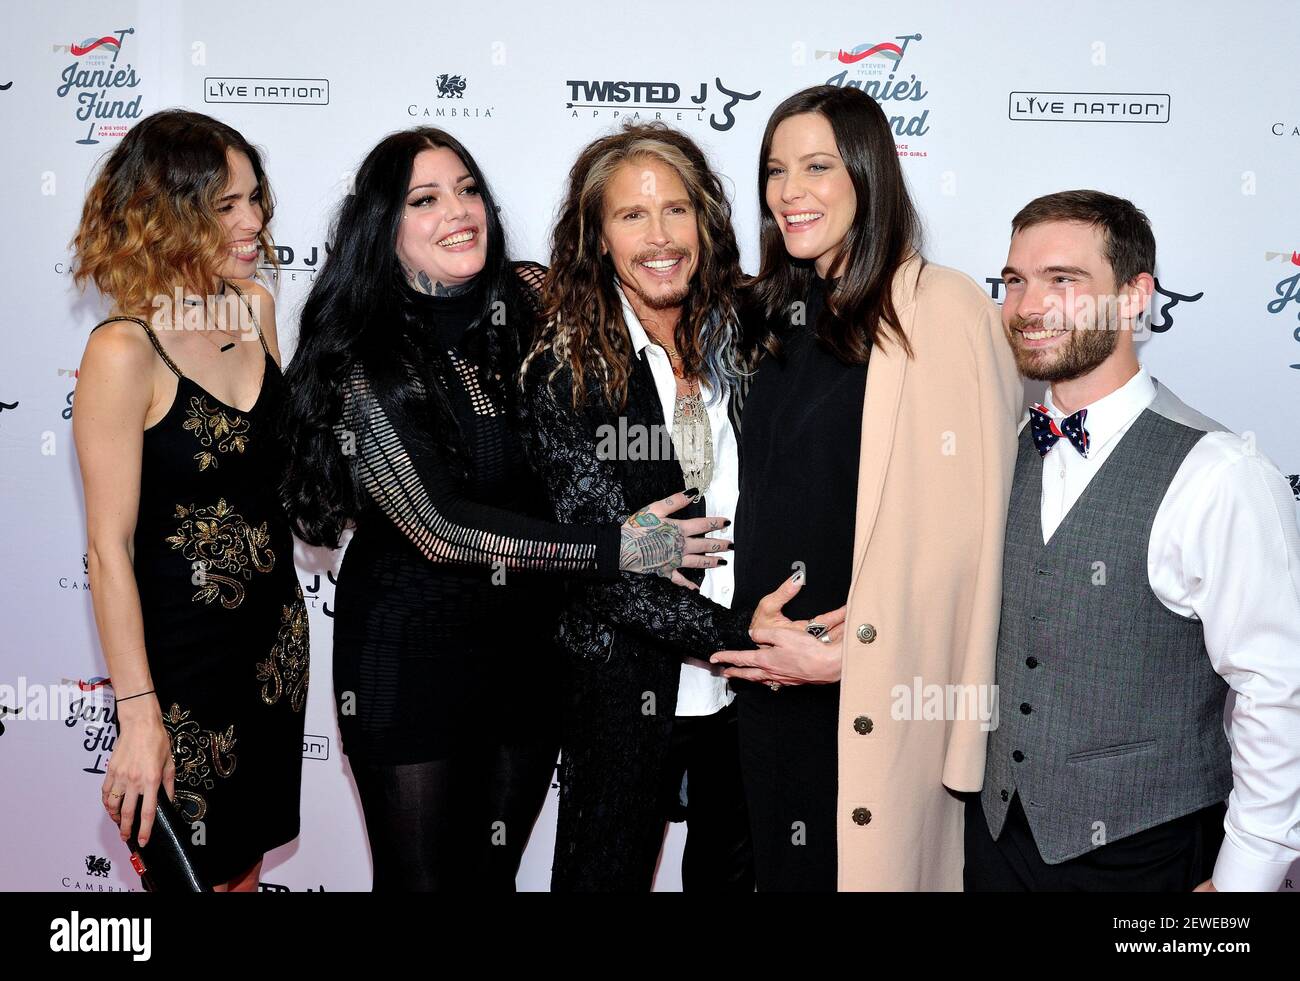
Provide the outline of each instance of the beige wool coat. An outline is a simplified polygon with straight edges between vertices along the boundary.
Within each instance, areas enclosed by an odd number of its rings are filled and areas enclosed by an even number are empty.
[[[964,811],[956,792],[981,789],[990,716],[1000,604],[1003,539],[1022,403],[1022,384],[995,304],[971,278],[945,267],[921,264],[915,257],[904,264],[894,279],[894,302],[915,356],[908,358],[897,344],[886,340],[871,350],[862,425],[853,569],[842,652],[837,833],[840,890],[960,890],[962,886]]]

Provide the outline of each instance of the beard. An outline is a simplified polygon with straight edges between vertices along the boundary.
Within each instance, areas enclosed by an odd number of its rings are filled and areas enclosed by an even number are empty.
[[[681,307],[690,295],[691,284],[689,280],[680,287],[668,291],[649,294],[641,289],[635,277],[629,277],[630,281],[624,282],[623,286],[635,294],[644,306],[652,310],[666,310]],[[637,264],[648,260],[680,257],[681,265],[689,265],[691,255],[687,251],[672,251],[649,252],[635,256],[633,262]]]
[[[1094,328],[1070,327],[1063,344],[1052,350],[1024,348],[1019,341],[1019,331],[1036,326],[1034,322],[1016,316],[1008,327],[1009,339],[1018,368],[1022,376],[1031,380],[1055,383],[1072,380],[1092,371],[1106,360],[1117,347],[1119,332],[1110,324]]]

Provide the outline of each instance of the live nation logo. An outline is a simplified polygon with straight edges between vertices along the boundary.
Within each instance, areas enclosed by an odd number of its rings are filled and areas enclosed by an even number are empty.
[[[88,124],[85,136],[75,142],[84,145],[96,145],[103,138],[118,138],[125,134],[130,124],[124,121],[141,118],[142,95],[131,92],[140,85],[140,79],[132,65],[121,56],[128,37],[133,37],[135,29],[130,27],[114,31],[111,35],[88,37],[78,43],[52,45],[54,52],[66,52],[75,59],[61,70],[56,95],[61,99],[71,99],[75,106],[75,117],[80,123]]]
[[[1158,93],[1113,93],[1013,91],[1009,94],[1008,113],[1010,120],[1021,121],[1155,123],[1169,123],[1171,95]]]
[[[324,78],[242,77],[209,77],[204,79],[204,99],[205,103],[285,105],[329,105],[329,80]]]

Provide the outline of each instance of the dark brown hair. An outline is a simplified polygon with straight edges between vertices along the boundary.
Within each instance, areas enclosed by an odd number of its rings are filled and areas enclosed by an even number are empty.
[[[764,131],[758,161],[758,198],[760,206],[760,270],[749,286],[759,317],[749,319],[742,351],[752,360],[764,349],[777,354],[783,324],[789,324],[789,305],[806,297],[814,274],[813,263],[795,260],[787,253],[778,223],[766,205],[768,165],[775,129],[787,118],[806,113],[819,113],[828,121],[857,197],[856,214],[831,270],[845,258],[843,273],[818,324],[809,325],[816,337],[844,363],[865,365],[871,346],[888,337],[912,355],[891,296],[895,272],[920,248],[921,226],[898,160],[893,133],[883,111],[873,98],[856,88],[825,85],[805,89],[784,100],[773,112]]]
[[[1051,221],[1081,222],[1101,229],[1105,239],[1103,254],[1112,269],[1116,286],[1124,286],[1143,273],[1154,274],[1156,254],[1155,241],[1148,217],[1129,200],[1094,190],[1069,190],[1038,197],[1022,208],[1011,221],[1013,234],[1032,226]]]

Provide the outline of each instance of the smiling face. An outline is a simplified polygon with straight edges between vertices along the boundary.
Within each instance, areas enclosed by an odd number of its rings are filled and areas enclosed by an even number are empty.
[[[414,159],[397,241],[398,257],[412,285],[428,293],[437,293],[439,284],[448,287],[467,283],[484,268],[487,252],[487,224],[484,204],[473,179],[458,155],[448,148],[424,149]]]
[[[697,215],[686,188],[676,170],[657,158],[650,157],[622,162],[604,191],[601,252],[610,256],[617,274],[633,305],[656,311],[680,308],[687,297],[698,264],[699,244]]]
[[[1002,319],[1020,371],[1027,378],[1055,383],[1074,379],[1094,370],[1112,355],[1120,341],[1122,329],[1130,329],[1141,300],[1138,288],[1118,291],[1105,253],[1106,239],[1102,229],[1079,221],[1048,221],[1021,229],[1013,235],[1003,279],[1006,290]]]
[[[851,178],[840,155],[830,122],[820,113],[808,112],[792,116],[779,123],[773,133],[768,160],[765,202],[783,236],[786,251],[794,258],[813,261],[819,276],[825,278],[839,270],[831,270],[856,216],[857,197]]]
[[[215,206],[217,216],[226,237],[227,251],[218,273],[224,279],[245,279],[254,275],[258,256],[258,237],[263,228],[264,222],[260,187],[249,157],[242,151],[227,149],[228,181]]]

